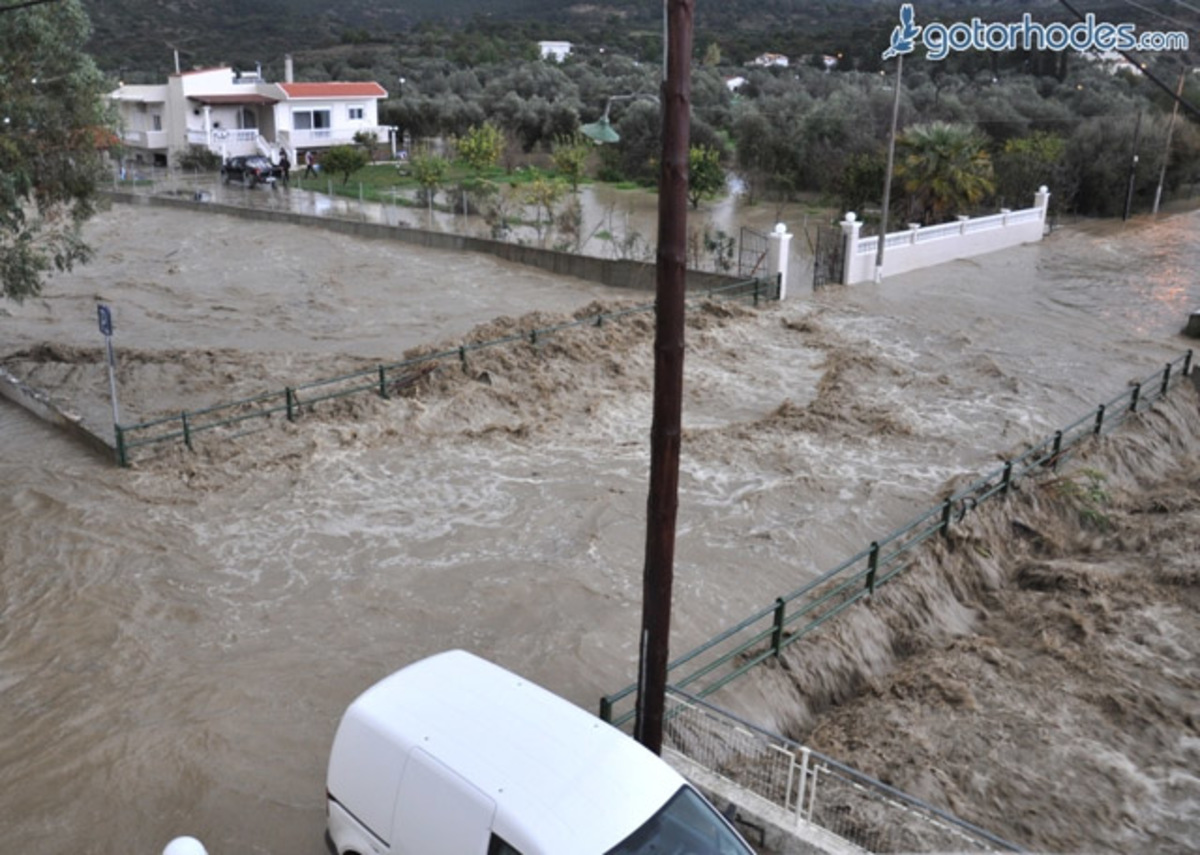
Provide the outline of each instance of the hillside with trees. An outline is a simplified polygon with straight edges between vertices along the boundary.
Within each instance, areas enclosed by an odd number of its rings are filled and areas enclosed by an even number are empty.
[[[260,62],[267,79],[280,79],[284,52],[293,54],[299,80],[378,80],[392,95],[381,107],[381,121],[401,128],[419,149],[423,141],[463,139],[486,124],[503,135],[502,164],[549,163],[556,146],[602,115],[611,96],[657,92],[662,40],[661,4],[620,0],[605,4],[564,4],[547,0],[456,0],[395,2],[351,0],[332,6],[305,0],[263,0],[250,8],[225,0],[92,2],[95,33],[91,45],[110,74],[158,81],[171,70],[176,49],[185,68],[225,61],[244,68]],[[893,204],[898,221],[929,221],[980,210],[1027,205],[1039,183],[1053,187],[1055,209],[1108,216],[1122,213],[1137,138],[1134,210],[1150,205],[1162,168],[1166,195],[1192,192],[1200,178],[1200,134],[1195,118],[1181,112],[1167,146],[1172,99],[1144,75],[1105,67],[1074,53],[1012,51],[1007,53],[961,53],[935,63],[915,55],[905,64]],[[737,176],[751,199],[784,199],[806,194],[843,208],[878,213],[894,88],[894,64],[880,60],[899,9],[894,1],[727,0],[697,5],[691,145]],[[657,176],[658,113],[651,99],[612,101],[610,115],[621,144],[602,146],[591,162],[601,179],[653,184]],[[939,0],[918,6],[921,20],[1009,20],[1028,10],[1041,22],[1074,20],[1062,4],[1045,0],[1024,4],[967,0]],[[1175,29],[1200,24],[1200,14],[1174,4],[1085,3],[1102,21],[1136,21],[1142,28]],[[1193,52],[1145,56],[1149,71],[1172,85],[1197,57]],[[561,65],[539,59],[536,43],[540,39],[569,39],[575,50]],[[789,56],[788,68],[746,64],[767,50]],[[1200,104],[1200,75],[1187,74],[1184,98]],[[726,84],[735,75],[746,80],[734,93]]]

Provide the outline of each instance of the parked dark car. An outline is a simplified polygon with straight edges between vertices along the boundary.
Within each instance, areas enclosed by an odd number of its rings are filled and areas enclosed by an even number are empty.
[[[281,171],[279,167],[272,164],[266,157],[259,155],[237,156],[230,158],[222,165],[221,174],[225,183],[236,181],[243,183],[246,187],[251,188],[259,184],[274,185],[281,177]]]

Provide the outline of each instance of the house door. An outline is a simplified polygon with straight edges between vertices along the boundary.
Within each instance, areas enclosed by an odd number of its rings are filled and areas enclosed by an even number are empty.
[[[251,108],[242,108],[239,114],[239,123],[241,129],[257,129],[258,126],[256,113]]]

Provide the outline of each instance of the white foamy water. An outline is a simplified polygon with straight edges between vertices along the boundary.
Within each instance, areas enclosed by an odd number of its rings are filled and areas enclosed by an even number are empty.
[[[479,357],[470,374],[417,397],[365,408],[361,421],[312,419],[246,436],[232,457],[212,449],[123,472],[97,459],[5,403],[0,410],[0,832],[15,852],[156,851],[176,833],[199,835],[213,852],[322,853],[324,765],[337,717],[357,692],[401,665],[446,647],[467,647],[529,676],[588,708],[633,677],[640,608],[652,363],[648,327],[642,334],[578,329],[560,351]],[[1196,213],[1151,223],[1109,224],[1056,233],[1042,244],[853,289],[832,289],[763,310],[706,315],[689,329],[673,651],[681,652],[803,583],[929,506],[946,479],[994,467],[1001,456],[1074,420],[1188,347],[1178,332],[1200,296]],[[479,260],[280,227],[250,239],[255,259],[223,248],[236,238],[226,219],[122,207],[103,223],[108,261],[131,285],[104,284],[101,266],[53,281],[46,296],[0,316],[0,357],[44,342],[98,351],[93,295],[118,301],[119,342],[138,352],[139,367],[127,369],[131,405],[149,408],[161,397],[227,399],[233,374],[258,371],[269,388],[323,366],[312,355],[383,358],[415,343],[455,340],[480,320],[534,310],[568,311],[613,292]],[[87,412],[104,414],[103,364],[84,363],[23,368],[63,384],[100,381]],[[168,249],[112,248],[158,228]]]

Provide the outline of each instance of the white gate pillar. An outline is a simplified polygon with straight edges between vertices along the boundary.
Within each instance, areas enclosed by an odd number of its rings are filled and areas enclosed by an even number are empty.
[[[844,235],[842,285],[848,285],[855,281],[861,281],[854,276],[857,272],[857,246],[862,226],[854,212],[847,212],[844,219],[840,224]]]
[[[793,235],[787,232],[786,226],[779,222],[769,236],[768,269],[770,273],[779,282],[779,291],[778,298],[781,302],[786,297],[786,293],[790,256],[790,246]]]

